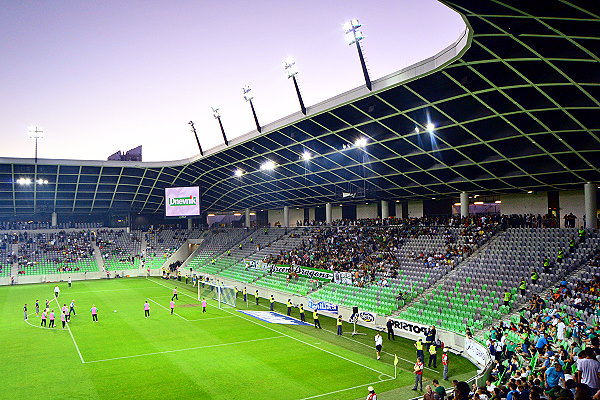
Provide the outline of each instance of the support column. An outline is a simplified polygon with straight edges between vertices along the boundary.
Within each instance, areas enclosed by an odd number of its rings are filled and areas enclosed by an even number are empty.
[[[594,184],[589,182],[584,185],[584,188],[585,218],[586,228],[591,229],[597,229],[597,211],[596,184]]]
[[[290,226],[289,221],[289,206],[284,206],[283,213],[283,227],[287,227],[286,228]]]
[[[251,226],[250,210],[251,209],[247,208],[245,210],[245,227],[250,228]]]
[[[193,223],[192,218],[188,218],[187,221],[187,229],[189,230],[193,229],[192,228]]]
[[[57,225],[57,214],[56,212],[52,212],[51,221],[51,225],[52,227],[56,227]]]
[[[332,204],[330,203],[326,203],[325,207],[326,217],[326,224],[329,225],[332,223]]]
[[[469,198],[468,193],[464,192],[463,191],[460,195],[460,214],[462,218],[465,218],[469,216]]]
[[[389,218],[389,208],[388,201],[384,200],[381,200],[381,215],[382,219],[386,219]]]

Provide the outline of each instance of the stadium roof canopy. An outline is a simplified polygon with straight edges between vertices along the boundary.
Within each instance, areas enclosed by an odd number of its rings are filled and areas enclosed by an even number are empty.
[[[307,116],[298,113],[231,141],[229,147],[220,146],[195,159],[157,163],[134,163],[39,159],[37,167],[32,159],[0,159],[0,211],[1,215],[55,211],[59,213],[97,213],[115,210],[138,212],[162,212],[164,187],[201,185],[203,208],[210,211],[309,206],[340,200],[350,193],[352,198],[401,200],[455,197],[462,191],[481,194],[496,194],[541,190],[580,189],[585,182],[600,180],[600,10],[593,1],[452,0],[443,2],[464,16],[468,31],[451,46],[430,59],[374,82],[373,93],[361,87],[309,108]],[[17,178],[47,179],[48,185],[17,185]],[[270,160],[277,165],[272,171],[261,170],[261,165]],[[356,147],[356,139],[366,138],[366,146]],[[246,172],[240,177],[233,175],[236,168]],[[303,157],[305,151],[312,155],[307,162]],[[428,132],[427,123],[435,127]]]

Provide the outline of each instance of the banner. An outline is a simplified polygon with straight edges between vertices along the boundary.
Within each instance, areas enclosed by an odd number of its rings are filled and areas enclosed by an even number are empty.
[[[425,334],[429,327],[428,326],[413,322],[399,319],[391,318],[393,329],[395,334],[402,337],[406,337],[415,340],[419,338],[424,338]]]
[[[261,261],[251,260],[246,260],[245,262],[246,268],[256,269],[273,272],[283,273],[287,274],[291,272],[297,273],[299,275],[306,276],[310,278],[321,279],[331,281],[334,275],[331,271],[288,265],[281,265],[269,263],[265,263]]]
[[[480,368],[484,368],[491,360],[489,353],[483,346],[475,341],[465,337],[465,349],[466,351],[478,365]]]
[[[338,306],[324,301],[320,301],[316,302],[311,299],[307,299],[308,303],[307,304],[308,308],[319,311],[324,311],[333,313],[338,314]]]

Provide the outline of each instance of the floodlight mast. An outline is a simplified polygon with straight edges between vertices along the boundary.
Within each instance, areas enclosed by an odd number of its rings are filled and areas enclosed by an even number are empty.
[[[227,139],[221,119],[221,116],[218,108],[212,108],[214,118],[218,120],[221,131],[224,141],[224,142],[227,147],[229,143]]]
[[[262,131],[261,126],[260,126],[255,109],[252,102],[253,96],[254,95],[250,94],[251,90],[252,90],[249,85],[246,85],[246,86],[242,88],[245,101],[250,103],[248,104],[250,104],[253,115],[257,130],[260,134]]]
[[[289,56],[283,63],[285,70],[287,74],[287,79],[292,78],[295,88],[300,105],[301,111],[306,116],[307,111],[303,101],[299,87],[297,82],[296,75],[299,73],[295,67],[295,61]]]
[[[346,34],[346,38],[349,45],[356,44],[357,49],[361,65],[367,88],[371,91],[372,89],[372,85],[362,51],[361,47],[359,42],[365,37],[359,29],[362,26],[356,18],[355,18],[345,23],[344,28]]]
[[[29,137],[34,139],[35,141],[35,164],[37,164],[38,158],[38,139],[43,138],[43,131],[38,128],[40,127],[36,126],[30,126],[29,129]]]
[[[199,150],[201,156],[204,156],[203,151],[200,143],[198,137],[193,121],[189,121],[188,123],[191,127],[191,129],[194,134]]]

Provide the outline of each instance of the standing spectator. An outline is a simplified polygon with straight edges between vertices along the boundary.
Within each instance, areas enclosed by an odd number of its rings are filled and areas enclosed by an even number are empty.
[[[313,312],[313,317],[315,329],[316,328],[322,329],[321,326],[319,318],[318,310],[317,312],[316,308]]]
[[[393,324],[391,318],[388,318],[388,320],[386,324],[388,337],[388,340],[390,340],[390,336],[391,336],[391,340],[395,340],[395,336],[393,328]]]
[[[299,307],[299,312],[301,321],[304,322],[305,322],[305,314],[303,304],[301,303]]]
[[[562,370],[562,366],[559,362],[555,362],[554,365],[546,369],[545,376],[546,374],[546,389],[548,390],[553,388],[561,383],[564,387],[565,379],[565,375]]]
[[[579,353],[579,358],[577,362],[577,382],[587,385],[590,389],[590,393],[593,394],[600,389],[600,362],[597,361],[595,357],[595,352],[590,348],[589,348]]]
[[[446,396],[446,392],[444,387],[440,385],[438,380],[437,379],[433,379],[432,384],[433,384],[435,389],[434,390],[437,394],[439,398],[439,400],[444,400]]]
[[[274,306],[275,300],[273,295],[271,295],[269,300],[270,302],[270,311],[274,311]]]
[[[415,382],[414,387],[411,389],[417,391],[420,385],[420,391],[423,391],[422,381],[423,367],[424,369],[423,359],[419,357],[418,357],[416,362],[413,368],[414,370],[415,378]]]
[[[337,335],[341,335],[340,336],[343,334],[342,329],[342,315],[339,315],[337,319]]]
[[[435,400],[436,398],[436,393],[435,393],[430,385],[427,385],[425,389],[425,391],[423,399],[426,400]]]

